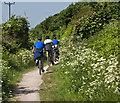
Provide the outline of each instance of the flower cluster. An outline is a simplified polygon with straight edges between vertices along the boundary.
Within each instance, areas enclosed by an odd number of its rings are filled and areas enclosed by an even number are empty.
[[[27,50],[21,50],[17,55],[18,58],[22,60],[21,61],[25,64],[28,64],[32,59],[33,61],[33,55],[31,51]]]
[[[99,92],[104,92],[103,88],[105,88],[105,90],[111,89],[114,93],[118,93],[118,73],[119,75],[118,68],[118,64],[117,57],[116,57],[112,55],[109,56],[109,59],[106,59],[102,57],[96,52],[89,48],[85,48],[87,47],[81,43],[77,43],[75,44],[67,39],[68,38],[64,38],[62,42],[61,41],[62,45],[60,49],[60,58],[62,71],[66,77],[70,80],[72,90],[79,93],[83,93],[91,99],[93,99],[93,95],[94,95],[98,92],[99,95],[101,93]],[[64,41],[68,41],[67,43]],[[102,91],[101,89],[102,87]]]

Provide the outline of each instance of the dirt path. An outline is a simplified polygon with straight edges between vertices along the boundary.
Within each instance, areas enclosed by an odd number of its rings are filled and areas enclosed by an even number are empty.
[[[40,101],[40,97],[38,92],[40,88],[41,83],[42,85],[43,79],[42,81],[42,76],[44,73],[41,75],[39,75],[39,71],[40,70],[36,69],[23,75],[22,81],[19,83],[17,84],[19,85],[17,89],[16,90],[15,96],[16,95],[12,100],[13,101],[17,101],[15,100],[20,101]],[[47,66],[44,67],[45,72],[46,74],[46,69],[49,67]]]

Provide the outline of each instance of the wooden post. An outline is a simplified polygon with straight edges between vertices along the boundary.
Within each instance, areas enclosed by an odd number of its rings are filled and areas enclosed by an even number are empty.
[[[3,3],[9,6],[9,20],[11,16],[11,5],[14,5],[15,3],[16,2],[12,3],[9,3],[11,2],[7,3],[5,2]]]

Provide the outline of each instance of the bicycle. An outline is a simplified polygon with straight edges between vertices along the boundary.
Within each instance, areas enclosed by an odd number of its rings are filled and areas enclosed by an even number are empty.
[[[43,59],[41,55],[37,60],[38,60],[38,62],[39,74],[41,75],[43,68]]]
[[[52,60],[53,56],[52,58],[52,51],[49,51],[48,49],[47,54],[47,61],[49,68],[51,63],[54,64],[54,62]]]
[[[57,46],[55,44],[55,47],[53,47],[53,54],[54,60],[55,62],[59,60],[59,51]]]

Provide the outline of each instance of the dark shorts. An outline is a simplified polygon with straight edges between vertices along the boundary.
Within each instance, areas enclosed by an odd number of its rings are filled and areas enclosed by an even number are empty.
[[[52,50],[52,45],[51,44],[47,44],[45,45],[46,51]]]
[[[34,61],[41,56],[43,56],[43,49],[36,49],[35,53],[34,54]]]

